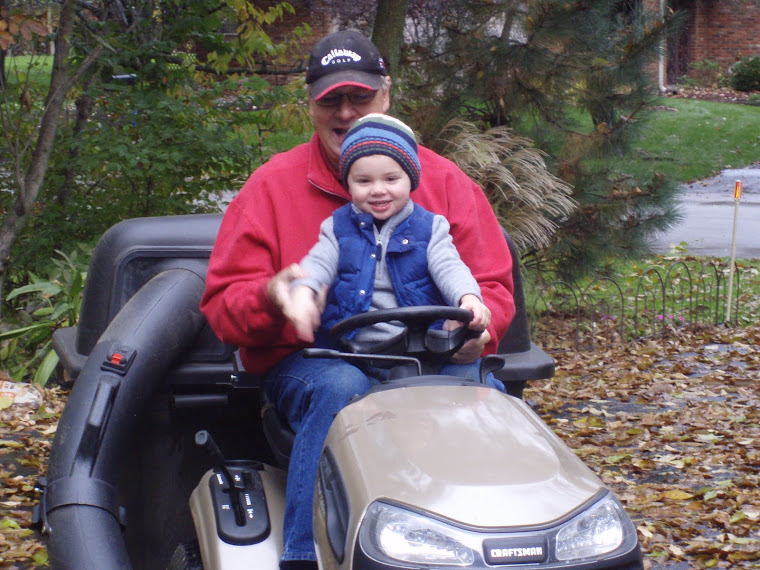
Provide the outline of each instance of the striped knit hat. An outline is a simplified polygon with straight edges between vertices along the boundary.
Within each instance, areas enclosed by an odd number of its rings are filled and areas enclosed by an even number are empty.
[[[349,171],[354,162],[361,157],[373,155],[385,155],[395,159],[411,180],[411,191],[419,186],[421,170],[417,150],[416,138],[411,128],[401,121],[387,115],[373,113],[365,116],[356,121],[348,131],[342,144],[339,171],[345,184]]]

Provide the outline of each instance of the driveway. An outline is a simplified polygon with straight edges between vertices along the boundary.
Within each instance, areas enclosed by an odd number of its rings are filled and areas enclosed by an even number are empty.
[[[688,253],[700,256],[730,257],[735,207],[734,194],[735,182],[741,179],[743,190],[738,210],[736,237],[736,259],[760,258],[760,163],[746,168],[725,170],[715,177],[690,183],[683,187],[679,201],[683,219],[681,223],[653,237],[652,248],[654,252],[665,253],[673,246],[685,241]]]

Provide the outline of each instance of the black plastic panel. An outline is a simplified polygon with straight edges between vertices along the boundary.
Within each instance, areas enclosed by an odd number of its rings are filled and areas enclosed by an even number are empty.
[[[179,268],[194,272],[204,278],[208,261],[222,218],[221,214],[208,215],[175,216],[129,219],[115,225],[102,236],[93,254],[85,287],[77,338],[77,353],[88,355],[110,322],[131,297],[154,276],[168,269]],[[219,356],[224,352],[218,349]]]
[[[247,545],[259,543],[267,538],[270,532],[270,521],[263,486],[259,472],[255,467],[228,467],[229,471],[242,488],[236,493],[231,493],[227,482],[221,473],[216,473],[209,479],[209,487],[211,494],[219,536],[224,542],[235,545]],[[239,526],[235,516],[235,508],[233,504],[235,500],[239,500],[242,508],[244,524]]]

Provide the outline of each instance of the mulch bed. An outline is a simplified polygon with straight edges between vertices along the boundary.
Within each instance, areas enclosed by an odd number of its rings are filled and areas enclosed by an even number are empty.
[[[742,92],[726,87],[688,87],[666,92],[665,97],[688,99],[696,99],[717,102],[739,104],[757,105],[760,106],[760,92]]]

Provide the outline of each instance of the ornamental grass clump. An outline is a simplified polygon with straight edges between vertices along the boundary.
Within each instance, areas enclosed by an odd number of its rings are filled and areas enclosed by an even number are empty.
[[[518,135],[506,127],[495,127],[482,130],[475,124],[462,119],[454,119],[445,126],[440,137],[443,142],[442,153],[456,163],[465,173],[482,187],[489,199],[499,220],[509,233],[520,251],[539,250],[549,245],[560,221],[569,216],[578,206],[572,197],[572,187],[551,173],[547,168],[543,152],[535,147],[530,139]]]

